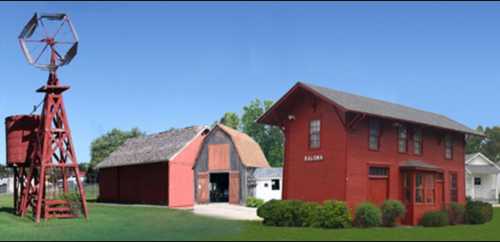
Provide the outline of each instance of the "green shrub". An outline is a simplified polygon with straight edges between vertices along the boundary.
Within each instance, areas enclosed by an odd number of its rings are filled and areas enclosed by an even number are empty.
[[[465,210],[465,222],[468,224],[483,224],[488,222],[492,220],[493,216],[493,208],[491,204],[485,202],[477,201],[469,201],[466,203]]]
[[[304,202],[300,201],[290,200],[277,201],[279,200],[272,200],[260,206],[257,210],[257,215],[263,219],[263,224],[273,226],[301,227],[304,223],[303,218],[301,215],[302,207],[304,207]]]
[[[345,202],[338,201],[326,201],[320,209],[315,225],[316,227],[329,228],[347,228],[352,227],[352,219],[348,208]]]
[[[425,213],[422,217],[419,224],[425,227],[440,227],[444,226],[449,225],[449,220],[447,211],[442,210],[440,211],[433,211]]]
[[[317,225],[318,217],[321,211],[321,205],[317,203],[311,202],[306,202],[308,203],[304,203],[300,211],[300,216],[302,217],[303,227],[319,227],[319,225]]]
[[[379,226],[381,223],[382,217],[380,209],[373,204],[366,202],[368,203],[363,203],[358,206],[355,213],[354,225],[358,227],[364,228],[373,227]]]
[[[260,199],[253,197],[248,197],[246,201],[246,206],[248,207],[257,208],[263,205],[264,203],[265,202],[261,199]]]
[[[449,218],[449,222],[451,226],[452,225],[463,224],[465,221],[465,208],[463,205],[453,202],[448,206],[447,210]]]
[[[404,205],[399,201],[395,200],[386,200],[383,204],[381,208],[382,216],[382,223],[383,225],[388,227],[392,227],[396,225],[397,220],[404,217],[406,213],[406,209]]]
[[[425,213],[421,219],[420,224],[421,225],[425,227],[440,227],[445,226],[449,224],[448,217],[448,213],[445,211],[431,211],[433,212],[429,212]]]
[[[498,203],[500,203],[500,192],[498,195]]]

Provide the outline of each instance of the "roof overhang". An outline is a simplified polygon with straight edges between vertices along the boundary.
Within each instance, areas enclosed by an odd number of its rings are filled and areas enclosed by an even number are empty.
[[[350,110],[343,106],[335,102],[312,88],[301,82],[298,82],[282,97],[266,112],[257,119],[258,123],[273,125],[279,125],[278,111],[279,107],[283,105],[289,97],[293,95],[297,90],[302,89],[308,91],[321,100],[325,102],[335,106],[344,112],[348,112],[346,111],[382,118],[390,120],[399,121],[403,121],[408,123],[412,123],[425,126],[433,127],[439,129],[451,131],[481,137],[485,137],[484,133],[478,131],[474,131],[466,132],[462,130],[457,130],[425,123],[418,122],[414,120],[409,120],[387,116],[382,115],[375,113],[371,113],[363,112],[356,110]]]
[[[400,170],[409,171],[410,170],[417,171],[425,171],[442,173],[443,169],[437,166],[423,161],[413,160],[407,160],[409,161],[404,161],[399,164]]]

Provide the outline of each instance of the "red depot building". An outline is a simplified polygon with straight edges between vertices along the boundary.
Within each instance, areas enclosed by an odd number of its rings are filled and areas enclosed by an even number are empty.
[[[346,201],[351,208],[364,201],[380,204],[387,199],[394,199],[402,201],[407,209],[406,217],[402,223],[416,225],[424,212],[440,209],[451,202],[465,203],[464,150],[467,136],[482,134],[444,116],[400,105],[299,82],[294,86],[268,111],[257,122],[281,127],[285,137],[284,171],[283,178],[283,199],[294,199],[320,202],[333,199]]]

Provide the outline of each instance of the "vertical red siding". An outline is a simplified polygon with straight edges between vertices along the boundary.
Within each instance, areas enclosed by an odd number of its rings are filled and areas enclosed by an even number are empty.
[[[190,207],[194,206],[194,201],[195,197],[194,190],[194,172],[193,168],[202,143],[206,135],[201,135],[197,137],[189,144],[176,156],[169,163],[169,185],[168,189],[169,199],[169,207]]]
[[[345,116],[349,116],[347,123],[352,120],[352,115],[347,115],[339,110],[338,114],[334,105],[325,102],[300,89],[288,97],[287,101],[276,111],[285,130],[284,179],[283,195],[284,199],[296,199],[321,202],[330,199],[345,200],[352,209],[362,202],[370,200],[368,170],[371,165],[389,167],[389,173],[386,197],[390,199],[402,200],[400,163],[410,160],[419,160],[440,167],[444,174],[443,188],[444,199],[432,205],[418,205],[410,206],[409,214],[415,215],[408,221],[413,224],[417,223],[423,213],[427,211],[440,209],[441,205],[450,203],[450,172],[458,174],[458,202],[465,203],[464,154],[464,134],[453,132],[454,141],[453,160],[445,160],[444,155],[444,144],[442,140],[447,131],[437,128],[406,123],[408,130],[408,153],[398,153],[396,121],[388,119],[381,119],[381,132],[379,150],[375,151],[368,150],[368,136],[369,132],[368,117],[362,119],[351,128],[347,129],[343,125],[342,121]],[[309,149],[309,122],[314,119],[321,119],[321,147],[317,149]],[[421,155],[413,155],[413,130],[414,126],[423,128],[423,150]],[[324,159],[320,161],[303,161],[306,155],[323,155]],[[376,200],[382,199],[377,196]]]
[[[286,159],[284,169],[285,176],[284,183],[284,199],[297,199],[311,201],[322,201],[332,199],[345,200],[345,132],[339,118],[331,106],[323,102],[317,101],[316,111],[314,108],[314,98],[310,95],[300,97],[300,102],[295,103],[290,113],[295,116],[295,120],[287,121],[285,124],[286,145],[285,154]],[[309,122],[313,119],[321,119],[321,126],[320,149],[309,149]],[[305,155],[323,155],[323,161],[304,161]]]
[[[99,171],[99,179],[100,189],[99,200],[103,202],[132,203],[148,204],[167,205],[167,192],[168,168],[166,162],[161,163],[157,163],[132,166],[127,166],[111,168],[104,168]]]

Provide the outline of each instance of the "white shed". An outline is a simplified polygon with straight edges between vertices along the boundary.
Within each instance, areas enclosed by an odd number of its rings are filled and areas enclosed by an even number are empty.
[[[257,168],[254,174],[254,177],[256,182],[255,193],[255,197],[267,201],[273,199],[277,200],[281,200],[282,196],[282,172],[283,172],[282,168]]]
[[[465,169],[466,173],[466,195],[474,200],[478,200],[488,202],[498,202],[498,198],[500,190],[500,167],[485,156],[480,153],[466,155],[465,160],[466,165]]]

